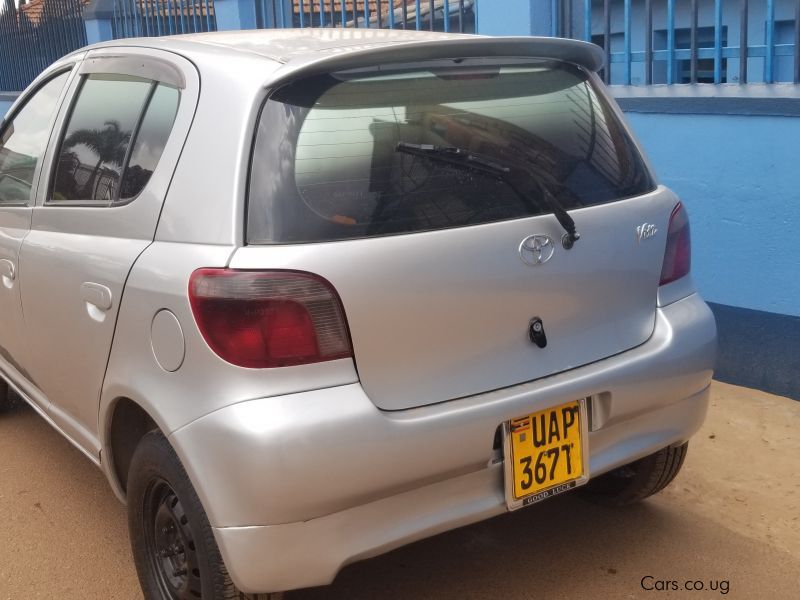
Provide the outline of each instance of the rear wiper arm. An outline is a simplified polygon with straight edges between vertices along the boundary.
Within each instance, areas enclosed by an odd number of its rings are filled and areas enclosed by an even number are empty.
[[[425,157],[469,170],[488,174],[508,184],[516,194],[527,202],[531,201],[528,195],[518,185],[519,176],[515,172],[523,173],[526,180],[531,180],[541,189],[543,198],[566,233],[562,240],[562,244],[566,250],[571,248],[580,237],[574,221],[558,200],[537,177],[524,167],[507,165],[482,155],[473,153],[455,146],[445,146],[399,142],[396,146],[396,151],[401,153]]]

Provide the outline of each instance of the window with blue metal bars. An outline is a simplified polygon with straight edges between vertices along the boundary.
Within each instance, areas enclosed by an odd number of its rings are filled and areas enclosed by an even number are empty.
[[[134,37],[149,37],[201,32],[216,31],[217,27],[215,10],[213,0],[114,0],[113,33],[115,39]]]
[[[315,27],[338,27],[408,29],[468,33],[475,33],[475,0],[256,0],[258,26],[262,28]]]
[[[800,83],[800,0],[580,0],[583,22],[565,15],[563,9],[556,16],[566,20],[558,30],[559,35],[593,41],[605,49],[607,66],[602,73],[606,82],[614,84],[633,84],[793,82]]]
[[[35,0],[17,5],[17,0],[0,0],[0,91],[21,91],[42,71],[53,62],[69,52],[86,45],[86,35],[82,12],[86,0]]]

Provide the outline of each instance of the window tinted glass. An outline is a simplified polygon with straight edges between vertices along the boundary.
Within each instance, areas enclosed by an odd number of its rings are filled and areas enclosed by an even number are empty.
[[[552,61],[489,65],[398,69],[394,73],[324,76],[308,79],[281,90],[266,103],[261,117],[251,172],[248,233],[250,243],[321,241],[440,229],[530,216],[550,212],[544,194],[550,192],[568,209],[607,202],[648,192],[655,187],[636,149],[606,101],[581,69]],[[508,184],[494,177],[426,158],[396,152],[398,142],[443,146],[454,146],[529,173],[524,186],[528,199],[520,198]]]
[[[60,150],[52,196],[52,201],[100,201],[109,202],[117,197],[120,177],[132,136],[152,87],[152,81],[120,75],[92,74],[85,79],[71,113]]]
[[[50,122],[60,94],[67,79],[69,73],[62,73],[48,82],[35,93],[8,125],[0,140],[0,204],[23,204],[28,202],[31,196],[33,178],[37,164],[44,152],[50,131]]]
[[[155,91],[150,101],[136,137],[128,165],[122,180],[120,196],[121,200],[128,200],[137,196],[148,182],[160,158],[170,134],[177,112],[179,101],[179,90],[162,84]]]

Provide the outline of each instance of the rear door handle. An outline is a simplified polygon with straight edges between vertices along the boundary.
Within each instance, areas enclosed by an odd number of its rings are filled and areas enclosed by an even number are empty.
[[[9,280],[12,281],[14,280],[16,275],[14,263],[9,260],[5,259],[0,259],[0,276]]]
[[[113,298],[111,290],[107,287],[103,285],[91,282],[86,282],[80,285],[82,299],[91,305],[102,311],[107,311],[113,306]]]

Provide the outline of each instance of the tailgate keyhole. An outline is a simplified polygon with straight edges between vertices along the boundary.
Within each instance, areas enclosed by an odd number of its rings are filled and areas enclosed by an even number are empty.
[[[529,326],[529,334],[530,340],[540,348],[545,348],[547,344],[547,340],[542,319],[537,317],[532,319]]]

